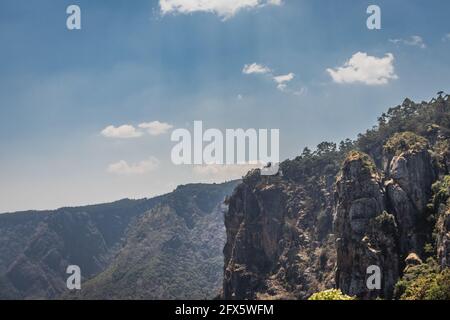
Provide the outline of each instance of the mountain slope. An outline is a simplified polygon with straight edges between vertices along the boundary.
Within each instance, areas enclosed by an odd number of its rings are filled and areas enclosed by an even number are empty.
[[[203,230],[212,229],[211,235],[219,238],[223,236],[221,216],[215,208],[219,205],[234,186],[233,182],[222,185],[189,185],[180,187],[173,193],[151,199],[133,200],[122,200],[114,203],[74,208],[64,208],[54,211],[13,213],[0,215],[0,244],[0,299],[55,299],[66,293],[67,265],[78,265],[81,269],[83,282],[99,274],[110,267],[118,253],[140,250],[144,255],[151,251],[151,247],[143,245],[143,235],[150,237],[154,243],[163,243],[166,235],[174,231],[181,231],[176,229],[177,224],[184,224],[188,229],[182,231],[199,241],[205,240]],[[165,207],[177,212],[172,219],[173,224],[162,224],[155,229],[152,223]],[[202,243],[196,243],[195,254],[210,254],[209,250],[221,250],[222,244],[217,241],[212,241],[202,249]],[[154,261],[162,271],[174,263],[167,259],[163,261]],[[192,261],[178,261],[178,268],[184,268],[183,263],[191,263],[193,269],[198,267],[199,259]],[[215,262],[208,271],[216,276],[221,269],[219,262]],[[194,246],[187,237],[185,246]],[[218,215],[210,215],[199,222],[206,214],[214,212]],[[175,236],[172,241],[176,247],[178,241]],[[109,298],[107,292],[100,298]],[[167,250],[172,250],[168,240]],[[190,234],[197,231],[197,236]]]
[[[225,232],[223,222],[223,213],[226,208],[223,203],[226,196],[230,194],[237,183],[233,182],[222,185],[194,185],[178,188],[158,205],[138,219],[128,233],[126,243],[108,269],[83,285],[80,294],[73,296],[67,294],[66,298],[101,299],[205,299],[215,297],[221,286],[223,260],[221,251],[225,240]]]
[[[46,298],[55,298],[65,289],[66,269],[68,265],[79,265],[83,271],[83,277],[90,277],[104,269],[108,264],[110,257],[120,244],[125,231],[131,221],[139,215],[153,207],[161,199],[159,197],[149,200],[123,200],[109,204],[72,208],[64,208],[54,211],[0,214],[0,229],[6,230],[6,236],[2,237],[4,246],[2,250],[8,253],[0,280],[0,297],[5,298],[33,299]],[[22,239],[17,243],[17,239]]]

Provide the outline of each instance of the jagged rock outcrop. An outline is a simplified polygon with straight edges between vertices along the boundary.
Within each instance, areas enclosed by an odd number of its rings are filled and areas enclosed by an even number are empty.
[[[316,228],[318,214],[331,216],[331,207],[327,207],[327,202],[323,202],[321,206],[317,207],[303,185],[283,177],[261,177],[258,169],[247,175],[241,185],[237,187],[233,195],[229,200],[229,210],[225,216],[225,224],[227,232],[227,240],[224,250],[225,261],[223,291],[222,297],[226,299],[305,299],[313,293],[333,285],[333,269],[335,260],[332,237],[330,230],[325,230],[326,237],[320,238]],[[326,186],[321,192],[327,193]]]
[[[243,184],[238,187],[229,202],[229,210],[225,217],[225,224],[227,232],[227,242],[224,249],[225,260],[224,289],[224,296],[230,298],[243,299],[247,298],[254,299],[257,293],[266,289],[264,280],[275,268],[282,249],[279,245],[283,235],[284,219],[287,214],[285,210],[286,204],[286,193],[285,186],[280,184],[272,184],[256,188],[249,177]]]
[[[383,164],[384,171],[377,169],[372,159],[367,155],[356,152],[350,154],[344,163],[341,176],[337,180],[336,199],[337,197],[335,228],[338,236],[337,253],[337,284],[345,293],[367,299],[379,296],[386,298],[392,297],[393,288],[403,270],[414,257],[421,263],[425,244],[431,239],[427,205],[432,197],[432,185],[437,177],[437,170],[430,151],[431,147],[427,139],[411,132],[395,133],[384,145]],[[380,267],[382,272],[382,292],[369,290],[366,285],[366,269],[370,263]],[[441,252],[445,257],[445,235],[441,242]]]
[[[319,144],[316,151],[305,148],[302,155],[281,164],[285,177],[262,178],[251,173],[237,189],[231,199],[229,211],[225,217],[227,232],[223,295],[225,299],[282,298],[305,298],[312,288],[321,287],[314,282],[319,278],[310,272],[321,272],[311,267],[316,257],[312,248],[326,252],[325,265],[325,280],[320,280],[329,290],[334,284],[345,293],[365,299],[392,298],[398,281],[407,269],[415,267],[421,270],[432,270],[433,261],[428,258],[437,258],[442,268],[446,268],[449,262],[450,152],[450,99],[440,96],[430,102],[416,103],[407,98],[401,105],[391,108],[378,119],[378,125],[360,135],[355,142],[347,140],[341,142],[338,151],[335,144],[327,142]],[[377,266],[381,272],[381,290],[369,289],[366,282],[373,273],[368,274],[369,266]],[[329,281],[329,264],[336,257],[335,282]],[[334,231],[330,227],[330,212],[334,212]],[[335,246],[326,243],[331,239],[336,239]],[[330,181],[336,181],[335,193],[332,187]],[[435,182],[440,180],[444,182],[432,188]],[[330,205],[334,200],[335,208]],[[403,284],[412,282],[408,279]]]
[[[426,138],[412,132],[403,132],[387,135],[383,144],[376,140],[371,151],[376,153],[378,168],[372,157],[360,151],[347,152],[352,149],[345,143],[341,144],[342,151],[338,153],[331,143],[322,143],[315,154],[306,149],[302,156],[282,164],[284,177],[261,177],[256,170],[249,174],[231,197],[229,210],[225,216],[227,241],[224,252],[225,258],[223,297],[227,299],[262,299],[305,298],[322,287],[329,288],[336,286],[346,294],[364,299],[392,298],[395,286],[407,266],[412,263],[424,263],[426,257],[424,247],[432,242],[432,232],[435,222],[429,207],[433,184],[439,176],[448,172],[446,168],[448,148],[443,129],[425,131],[436,145],[431,144]],[[441,213],[437,224],[438,236],[437,248],[439,258],[444,265],[448,262],[448,217]],[[381,274],[381,289],[369,288],[367,284],[373,266],[379,267]],[[405,102],[398,110],[419,108],[411,102]],[[330,265],[336,261],[335,270]],[[340,169],[335,171],[337,162]],[[413,262],[411,257],[418,257]],[[329,280],[334,275],[335,281]],[[329,244],[335,239],[335,244]]]
[[[381,287],[383,296],[389,298],[398,276],[399,263],[396,242],[397,226],[394,217],[386,212],[386,196],[381,177],[369,155],[353,151],[346,160],[343,166],[342,171],[336,182],[336,205],[335,230],[337,237],[337,259],[336,282],[338,287],[347,294],[367,299],[377,297],[380,292],[368,290],[366,282],[368,275],[367,270],[372,266],[378,266],[383,274]]]
[[[426,236],[424,228],[426,223],[425,218],[425,210],[431,196],[431,187],[436,178],[428,143],[426,139],[410,132],[395,134],[387,143],[385,149],[385,158],[391,160],[386,162],[387,172],[386,191],[388,196],[390,208],[398,223],[400,233],[399,237],[401,253],[404,259],[409,253],[415,252],[420,255],[423,253],[423,247],[425,243]]]

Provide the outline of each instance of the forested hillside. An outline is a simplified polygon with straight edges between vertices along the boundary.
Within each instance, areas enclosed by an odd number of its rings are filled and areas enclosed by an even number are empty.
[[[127,199],[112,203],[85,207],[65,208],[53,211],[0,214],[0,299],[29,299],[90,298],[155,298],[162,297],[181,298],[191,294],[198,298],[213,297],[219,289],[222,276],[222,250],[224,239],[222,204],[226,196],[230,194],[237,182],[223,184],[205,185],[201,184],[181,186],[169,194],[151,199],[131,200]],[[82,275],[82,295],[70,295],[66,286],[66,269],[68,265],[79,265]]]

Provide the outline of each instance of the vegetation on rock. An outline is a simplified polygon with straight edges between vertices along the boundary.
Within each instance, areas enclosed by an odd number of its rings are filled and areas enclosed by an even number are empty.
[[[428,147],[428,143],[427,139],[412,132],[402,132],[395,134],[388,140],[384,146],[385,152],[391,153],[395,155],[399,155],[404,152],[420,152]]]
[[[398,281],[395,288],[395,298],[403,300],[450,300],[450,268],[445,268],[442,272],[434,259],[429,259],[427,263],[414,266],[407,267],[401,280]]]
[[[323,300],[321,301],[330,300],[357,300],[353,297],[344,294],[339,290],[333,289],[329,289],[331,290],[327,290],[317,293],[313,294],[308,300]]]

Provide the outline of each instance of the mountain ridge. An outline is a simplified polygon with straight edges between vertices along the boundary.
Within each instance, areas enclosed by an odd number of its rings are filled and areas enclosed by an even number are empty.
[[[0,297],[8,299],[28,299],[57,298],[65,292],[66,267],[71,264],[79,265],[82,271],[83,281],[93,277],[105,270],[114,259],[126,241],[126,237],[129,229],[135,227],[135,221],[165,200],[177,201],[177,194],[182,194],[184,189],[188,194],[191,189],[194,196],[197,189],[206,189],[210,186],[219,190],[227,190],[237,182],[232,182],[214,185],[200,184],[192,184],[180,186],[171,193],[153,198],[135,200],[125,199],[110,203],[43,211],[29,211],[0,215],[0,256],[2,257],[0,265]],[[205,198],[203,205],[210,205],[209,201],[216,201],[221,202],[218,197],[212,200]],[[190,213],[186,211],[186,219]]]

